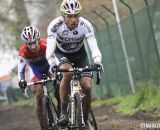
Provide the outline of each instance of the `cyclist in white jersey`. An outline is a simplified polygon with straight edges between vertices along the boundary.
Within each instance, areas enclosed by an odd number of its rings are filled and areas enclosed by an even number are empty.
[[[54,19],[49,25],[47,30],[48,36],[47,41],[47,45],[46,56],[51,67],[51,68],[56,65],[63,68],[69,68],[73,66],[78,67],[82,67],[89,66],[89,63],[86,51],[84,45],[84,39],[86,39],[92,54],[92,57],[95,64],[100,65],[101,65],[101,60],[102,58],[101,53],[97,45],[97,42],[95,37],[93,28],[90,22],[84,18],[80,16],[81,6],[78,0],[63,0],[60,9],[62,13],[62,16],[60,16]],[[59,124],[63,125],[67,124],[68,118],[66,112],[67,114],[67,106],[68,100],[69,86],[72,74],[68,73],[62,73],[63,77],[60,85],[60,89],[61,111],[61,115],[59,120]],[[81,87],[82,85],[83,93],[88,96],[83,97],[84,102],[83,107],[85,108],[84,112],[84,116],[85,122],[87,122],[89,110],[90,110],[91,100],[91,95],[92,77],[91,73],[83,73],[80,80]]]

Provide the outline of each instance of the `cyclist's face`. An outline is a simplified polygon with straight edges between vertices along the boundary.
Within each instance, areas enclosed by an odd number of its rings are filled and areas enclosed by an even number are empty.
[[[80,18],[79,14],[66,14],[65,16],[64,14],[64,19],[67,25],[70,29],[72,29],[76,28],[79,22],[79,16]]]
[[[31,50],[29,51],[36,52],[39,50],[39,46],[38,41],[34,42],[27,43],[27,47]]]

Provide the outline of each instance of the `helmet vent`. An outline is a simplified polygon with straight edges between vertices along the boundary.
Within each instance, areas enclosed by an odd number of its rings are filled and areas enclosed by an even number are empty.
[[[31,39],[31,35],[29,31],[28,34],[28,38]]]
[[[71,3],[71,7],[73,11],[73,3]]]
[[[34,31],[33,35],[33,39],[35,39],[35,36],[36,32]]]
[[[67,7],[68,9],[69,7],[68,3],[65,3],[66,7],[65,8]]]
[[[28,39],[24,36],[26,35],[23,35],[23,39],[24,37],[26,41]]]
[[[66,6],[63,6],[63,8],[67,9]]]
[[[77,5],[77,1],[75,4],[75,8],[76,8],[78,4]]]

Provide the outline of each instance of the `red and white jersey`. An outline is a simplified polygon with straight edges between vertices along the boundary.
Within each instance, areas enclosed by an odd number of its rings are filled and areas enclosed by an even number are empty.
[[[49,67],[49,65],[45,55],[46,55],[46,51],[47,43],[45,39],[40,39],[39,42],[40,47],[38,51],[35,53],[29,50],[27,46],[25,45],[27,44],[23,44],[20,49],[19,52],[20,62],[19,60],[18,67],[18,77],[19,79],[24,76],[25,72],[25,67],[28,62],[29,67],[33,70],[34,75],[39,76],[40,76],[41,73],[44,73],[48,71]]]
[[[23,44],[19,51],[19,56],[24,58],[25,59],[29,62],[39,62],[40,61],[41,63],[41,59],[44,59],[45,58],[46,48],[47,43],[45,39],[41,39],[39,42],[40,48],[38,52],[34,53],[28,49],[26,44]]]

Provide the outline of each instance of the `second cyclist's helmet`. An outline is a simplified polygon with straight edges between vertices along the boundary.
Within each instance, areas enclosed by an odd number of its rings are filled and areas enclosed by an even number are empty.
[[[77,0],[63,0],[63,1],[61,5],[60,9],[63,14],[76,14],[80,13],[80,12],[82,8],[79,1]]]
[[[24,28],[21,34],[21,41],[24,43],[34,42],[38,40],[40,37],[40,33],[36,27],[34,26],[28,26]]]

